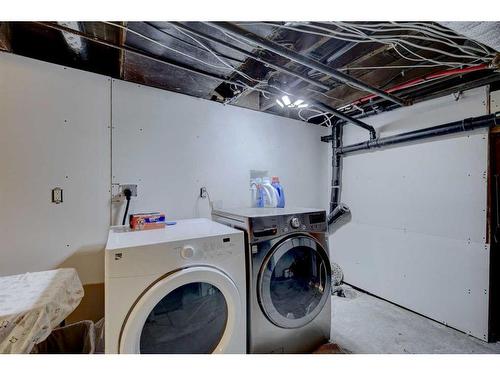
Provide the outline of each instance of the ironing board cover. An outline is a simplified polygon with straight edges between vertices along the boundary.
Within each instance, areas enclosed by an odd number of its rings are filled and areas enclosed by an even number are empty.
[[[34,345],[46,339],[53,329],[59,325],[79,304],[84,294],[81,282],[75,269],[59,269],[55,270],[0,277],[0,353],[30,353]]]

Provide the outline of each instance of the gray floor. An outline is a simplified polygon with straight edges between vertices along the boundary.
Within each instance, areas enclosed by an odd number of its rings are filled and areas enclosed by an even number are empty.
[[[378,353],[382,354],[401,353],[500,353],[500,343],[486,343],[385,301],[356,290],[354,298],[333,297],[332,304],[332,326],[331,341],[343,348],[353,353]]]

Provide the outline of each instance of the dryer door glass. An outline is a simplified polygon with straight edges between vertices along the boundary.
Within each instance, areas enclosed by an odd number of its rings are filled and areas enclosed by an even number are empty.
[[[262,310],[271,322],[283,328],[295,328],[303,326],[313,320],[319,313],[328,299],[330,293],[331,273],[328,257],[322,246],[313,238],[301,235],[290,238],[278,244],[270,253],[264,262],[260,275],[259,300]]]
[[[149,353],[179,354],[183,353],[196,354],[212,353],[219,343],[225,331],[228,315],[227,303],[221,291],[212,284],[201,282],[193,282],[179,287],[168,294],[152,309],[145,322],[140,338],[140,353]]]

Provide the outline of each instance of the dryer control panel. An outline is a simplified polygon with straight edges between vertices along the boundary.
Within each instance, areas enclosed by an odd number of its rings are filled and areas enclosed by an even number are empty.
[[[208,238],[185,244],[182,246],[177,246],[174,250],[178,252],[181,258],[188,260],[193,260],[212,259],[224,256],[230,256],[235,250],[236,246],[236,242],[232,236],[223,237]]]
[[[243,232],[229,234],[175,241],[170,243],[160,243],[144,246],[107,250],[105,254],[106,270],[107,277],[127,277],[143,275],[162,274],[179,268],[183,268],[196,264],[215,265],[219,266],[241,261],[239,259],[244,259],[244,239]]]

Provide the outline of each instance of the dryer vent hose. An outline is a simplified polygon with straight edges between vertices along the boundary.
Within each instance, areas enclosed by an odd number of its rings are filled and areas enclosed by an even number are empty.
[[[330,226],[338,222],[339,222],[340,219],[344,217],[348,214],[350,214],[350,210],[348,206],[343,203],[339,203],[334,209],[328,216],[328,225]]]

